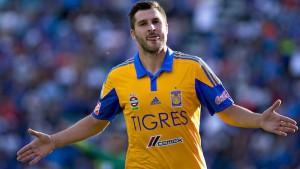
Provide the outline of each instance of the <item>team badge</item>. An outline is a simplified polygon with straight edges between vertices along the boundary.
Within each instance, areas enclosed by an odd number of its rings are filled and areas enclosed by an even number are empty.
[[[171,91],[171,106],[174,107],[182,107],[182,94],[181,90],[173,90],[175,91]]]
[[[99,113],[99,111],[101,106],[101,102],[98,101],[96,106],[94,110],[94,114],[98,115]]]
[[[138,110],[139,108],[139,101],[137,97],[136,98],[136,94],[130,94],[130,99],[129,100],[132,110]]]

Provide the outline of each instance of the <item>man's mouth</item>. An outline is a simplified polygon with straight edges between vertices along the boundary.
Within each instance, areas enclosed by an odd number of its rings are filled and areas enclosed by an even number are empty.
[[[147,40],[151,41],[155,41],[159,39],[159,36],[157,35],[149,35],[147,38]]]

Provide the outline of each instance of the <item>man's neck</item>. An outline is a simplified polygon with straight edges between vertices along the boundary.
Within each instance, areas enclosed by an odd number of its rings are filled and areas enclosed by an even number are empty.
[[[139,58],[144,68],[149,72],[154,75],[159,71],[165,59],[167,48],[168,47],[164,47],[160,52],[156,53],[150,53],[143,50],[139,50]]]

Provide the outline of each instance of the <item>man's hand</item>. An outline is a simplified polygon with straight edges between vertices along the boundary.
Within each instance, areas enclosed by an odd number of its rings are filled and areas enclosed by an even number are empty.
[[[275,111],[281,104],[281,100],[277,100],[274,104],[265,111],[264,111],[261,119],[259,123],[259,126],[266,131],[282,136],[287,136],[287,133],[291,132],[294,133],[297,129],[298,131],[297,122],[287,117],[283,116],[279,114]]]
[[[31,135],[36,137],[34,140],[25,146],[17,152],[17,160],[23,162],[27,162],[25,161],[31,160],[29,164],[29,165],[33,165],[48,154],[52,152],[55,148],[54,144],[51,139],[50,135],[32,130],[33,129],[28,129],[28,133]]]

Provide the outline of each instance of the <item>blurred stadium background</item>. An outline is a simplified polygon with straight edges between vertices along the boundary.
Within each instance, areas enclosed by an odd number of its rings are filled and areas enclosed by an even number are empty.
[[[65,128],[91,112],[96,104],[103,81],[111,67],[135,55],[136,45],[130,36],[127,14],[134,0],[0,0],[0,169],[111,169],[113,165],[122,167],[126,151],[126,126],[121,115],[100,135],[74,145],[58,149],[34,166],[30,167],[16,161],[16,151],[33,138],[27,135],[27,127],[48,133],[53,133]],[[223,82],[237,104],[242,105],[254,111],[261,112],[279,98],[284,102],[278,112],[300,121],[300,0],[161,0],[160,3],[164,6],[168,16],[169,28],[168,44],[172,49],[200,56],[207,62]],[[241,129],[228,126],[219,120],[217,116],[212,117],[204,110],[201,121],[201,129],[203,148],[208,167],[214,169],[300,169],[300,133],[292,134],[284,138],[269,134],[257,129]]]

